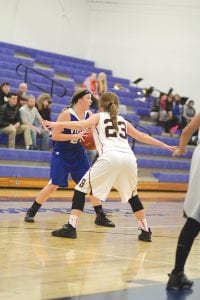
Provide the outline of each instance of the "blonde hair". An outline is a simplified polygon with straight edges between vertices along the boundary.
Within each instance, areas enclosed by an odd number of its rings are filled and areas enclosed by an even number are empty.
[[[113,125],[113,128],[117,131],[118,131],[118,127],[117,120],[119,104],[119,100],[118,96],[114,93],[110,92],[107,92],[102,95],[99,100],[100,106],[104,111],[109,113],[110,115],[111,120]]]
[[[91,94],[90,91],[84,88],[82,88],[77,90],[73,93],[70,104],[70,108],[71,107],[78,102],[78,100],[84,96],[85,95],[81,95],[85,93],[86,94]],[[80,93],[80,97],[78,99],[77,97]]]
[[[75,91],[74,92],[72,96],[72,98],[81,93],[85,90],[87,90],[85,88],[81,88]]]
[[[97,77],[98,83],[98,93],[100,97],[103,93],[107,92],[107,81],[106,74],[104,72],[100,72],[98,75],[98,79]]]

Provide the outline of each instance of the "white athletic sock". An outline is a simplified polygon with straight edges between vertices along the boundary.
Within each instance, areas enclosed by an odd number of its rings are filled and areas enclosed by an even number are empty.
[[[148,232],[149,230],[146,218],[142,220],[138,220],[138,223],[141,229],[143,229],[143,230]]]
[[[69,224],[71,225],[75,228],[76,228],[79,218],[78,216],[74,215],[70,215],[69,220]]]

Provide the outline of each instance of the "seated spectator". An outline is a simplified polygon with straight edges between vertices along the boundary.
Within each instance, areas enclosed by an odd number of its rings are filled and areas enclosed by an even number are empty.
[[[33,145],[33,149],[38,149],[37,142],[37,136],[41,136],[41,141],[40,150],[45,151],[49,150],[49,129],[45,127],[42,123],[42,118],[36,107],[36,101],[34,96],[33,95],[29,95],[27,101],[27,103],[20,108],[20,112],[22,123],[28,125],[30,129]]]
[[[0,89],[0,106],[8,102],[9,97],[10,93],[11,86],[10,85],[8,82],[5,82],[1,84]]]
[[[46,93],[42,93],[44,94],[39,95],[37,99],[37,107],[39,112],[41,116],[44,120],[48,120],[51,121],[51,107],[52,99],[50,95],[51,94]]]
[[[167,94],[166,96],[165,94],[160,97],[155,99],[151,110],[150,115],[151,119],[156,122],[157,125],[159,125],[163,126],[163,124],[167,119],[168,116],[166,108]]]
[[[180,102],[181,98],[177,93],[174,97],[170,96],[168,96],[168,115],[169,117],[165,124],[166,126],[165,125],[166,132],[170,132],[171,136],[172,135],[176,132],[177,129],[182,129],[182,106]]]
[[[161,104],[162,108],[164,104],[164,107],[167,113],[167,115],[166,119],[164,123],[165,132],[169,132],[169,131],[171,124],[172,123],[170,123],[173,118],[172,108],[173,104],[173,99],[172,95],[166,95],[166,97],[165,101]]]
[[[105,73],[104,72],[100,72],[98,75],[97,80],[97,92],[99,98],[103,93],[107,92],[107,78]]]
[[[16,135],[22,134],[23,132],[25,143],[26,149],[31,149],[32,141],[30,133],[30,129],[29,126],[25,125],[22,124],[20,116],[19,108],[17,104],[17,94],[13,93],[9,95],[8,102],[1,106],[0,107],[0,131],[6,134],[8,134],[8,148],[15,148],[15,143]]]
[[[93,96],[92,99],[92,103],[91,108],[95,110],[96,112],[98,109],[98,87],[97,74],[93,72],[90,76],[86,78],[82,84],[82,88],[87,89],[91,92]]]
[[[196,111],[194,107],[194,102],[193,100],[189,100],[183,107],[183,117],[185,121],[186,125],[188,124],[195,115],[196,113]]]
[[[26,104],[28,95],[27,93],[28,91],[28,87],[27,83],[23,83],[25,82],[21,83],[20,82],[18,89],[17,95],[18,99],[18,103],[19,107],[24,106],[22,105]]]
[[[82,85],[83,88],[87,89],[95,96],[99,95],[98,94],[98,87],[97,74],[93,72],[92,74],[85,79]]]
[[[183,109],[182,124],[182,128],[186,127],[187,125],[192,119],[196,114],[196,111],[194,107],[194,102],[193,100],[189,100],[184,104]],[[198,142],[199,144],[200,130],[196,130],[198,131],[194,132],[189,142],[189,144],[193,145],[197,145]]]

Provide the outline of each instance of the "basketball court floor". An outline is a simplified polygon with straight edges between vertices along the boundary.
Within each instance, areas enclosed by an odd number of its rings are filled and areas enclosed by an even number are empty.
[[[78,228],[78,239],[72,239],[58,238],[51,236],[51,231],[60,227],[68,221],[69,213],[71,204],[70,200],[72,192],[52,199],[46,203],[36,217],[34,224],[24,223],[24,215],[35,196],[25,189],[23,193],[16,190],[4,190],[4,194],[0,193],[0,278],[0,299],[10,300],[25,300],[56,299],[105,300],[110,299],[115,300],[170,300],[174,299],[185,300],[200,300],[200,237],[196,239],[186,266],[186,273],[194,282],[194,288],[190,291],[168,293],[165,288],[168,277],[167,274],[171,271],[174,261],[177,238],[184,221],[182,217],[182,209],[184,194],[176,193],[148,194],[140,193],[145,207],[148,221],[153,233],[152,238],[152,243],[145,243],[138,240],[139,231],[136,220],[134,219],[128,204],[121,204],[116,193],[108,202],[103,204],[107,214],[116,224],[116,228],[108,228],[100,227],[94,224],[95,216],[91,204],[87,201],[85,211],[80,220]]]

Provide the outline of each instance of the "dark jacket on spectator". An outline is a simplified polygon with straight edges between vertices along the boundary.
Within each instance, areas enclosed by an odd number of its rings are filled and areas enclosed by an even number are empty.
[[[9,94],[5,94],[0,88],[0,106],[1,106],[7,102]]]
[[[160,99],[158,98],[156,98],[153,103],[151,111],[154,112],[159,112],[160,110]]]
[[[3,128],[9,126],[11,124],[15,125],[18,121],[21,125],[21,120],[20,116],[19,107],[17,105],[13,107],[10,106],[8,102],[0,107],[0,128]]]
[[[38,109],[39,112],[41,116],[44,120],[49,120],[50,121],[51,120],[51,116],[50,109],[46,107],[44,107],[40,110]]]

